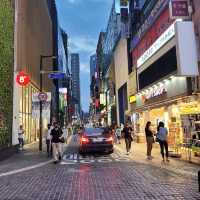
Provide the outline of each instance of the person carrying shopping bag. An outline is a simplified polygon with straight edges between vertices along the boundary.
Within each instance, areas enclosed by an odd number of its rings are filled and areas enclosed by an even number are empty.
[[[63,133],[61,128],[60,128],[58,123],[56,122],[54,123],[54,127],[51,131],[51,133],[52,139],[51,139],[53,150],[53,154],[54,162],[55,164],[62,159],[62,147],[61,145],[62,141],[62,137]]]

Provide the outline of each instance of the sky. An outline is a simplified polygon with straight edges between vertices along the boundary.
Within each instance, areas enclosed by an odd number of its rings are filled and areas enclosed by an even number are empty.
[[[96,47],[100,31],[105,31],[107,24],[113,0],[56,0],[57,7],[58,13],[58,17],[60,25],[68,34],[69,38],[69,47],[70,53],[79,53],[80,57],[80,71],[81,93],[81,99],[82,109],[87,112],[89,108],[90,94],[90,64],[89,66],[90,60],[90,56],[94,54],[96,50]]]

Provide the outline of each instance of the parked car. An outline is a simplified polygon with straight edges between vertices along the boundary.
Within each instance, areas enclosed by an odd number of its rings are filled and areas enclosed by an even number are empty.
[[[83,129],[82,133],[80,135],[80,144],[79,151],[80,153],[95,152],[102,152],[113,153],[113,138],[111,134],[105,129],[101,128],[85,128],[87,129]]]

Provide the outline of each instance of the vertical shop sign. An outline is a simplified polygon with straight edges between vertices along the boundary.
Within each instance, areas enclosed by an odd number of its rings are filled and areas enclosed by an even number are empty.
[[[170,17],[173,19],[180,19],[178,18],[184,19],[188,19],[190,17],[189,10],[188,0],[171,0],[169,4],[170,12]]]

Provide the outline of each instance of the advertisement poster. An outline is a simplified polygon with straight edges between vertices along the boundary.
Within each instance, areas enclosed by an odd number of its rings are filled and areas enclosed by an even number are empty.
[[[32,96],[32,117],[35,118],[35,119],[40,117],[40,103],[41,97],[40,99],[41,93],[37,92],[38,93],[33,93]],[[42,102],[42,117],[48,119],[50,119],[50,114],[51,98],[51,94],[52,93],[48,92],[44,94],[46,94],[46,100],[45,98]]]

